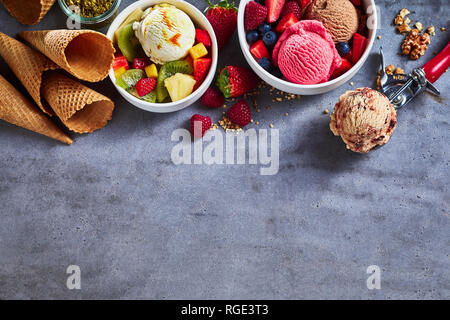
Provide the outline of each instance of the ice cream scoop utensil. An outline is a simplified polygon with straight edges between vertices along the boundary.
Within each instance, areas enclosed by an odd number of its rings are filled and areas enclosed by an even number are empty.
[[[407,104],[416,96],[426,89],[427,89],[436,95],[440,95],[439,90],[433,85],[450,65],[450,43],[448,43],[444,49],[437,55],[422,67],[414,69],[411,73],[406,75],[400,74],[387,75],[385,69],[385,61],[382,49],[380,47],[381,72],[380,76],[381,90],[389,99],[396,109],[399,109]]]

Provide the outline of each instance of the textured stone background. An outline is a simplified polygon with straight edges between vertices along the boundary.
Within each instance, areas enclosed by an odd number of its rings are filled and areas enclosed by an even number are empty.
[[[449,120],[449,78],[447,74],[436,83],[443,93],[439,99],[425,93],[398,114],[399,125],[388,145],[365,156],[352,153],[328,130],[328,116],[321,114],[325,108],[331,109],[341,93],[351,88],[349,84],[327,94],[272,105],[268,97],[259,98],[260,106],[273,105],[253,116],[264,129],[272,122],[280,131],[280,172],[274,176],[261,176],[257,165],[173,165],[170,158],[172,130],[185,127],[191,115],[196,112],[209,114],[217,120],[222,110],[209,111],[197,104],[180,112],[169,114],[149,114],[128,104],[120,97],[108,80],[92,86],[117,101],[114,117],[106,128],[90,135],[76,136],[74,144],[68,147],[0,121],[0,299],[13,298],[148,298],[152,299],[255,298],[295,299],[304,298],[356,298],[417,299],[450,298]],[[416,12],[412,17],[427,25],[450,27],[448,17],[450,6],[448,1],[378,1],[382,15],[381,40],[377,40],[372,54],[362,70],[353,79],[355,86],[373,86],[378,66],[377,49],[383,44],[389,62],[408,70],[421,65],[448,42],[450,34],[438,31],[425,57],[415,63],[398,54],[401,38],[390,23],[398,10],[405,6]],[[63,28],[66,20],[56,5],[37,27],[22,27],[0,7],[0,31],[13,36],[21,30]],[[65,287],[66,267],[71,264],[80,265],[82,272],[82,290],[70,291]],[[221,55],[220,64],[245,64],[236,36]],[[382,267],[382,289],[370,291],[366,288],[366,267],[373,263]],[[0,73],[17,84],[5,63],[0,61]],[[198,7],[204,9],[205,1],[195,0]],[[122,8],[133,1],[123,1]]]

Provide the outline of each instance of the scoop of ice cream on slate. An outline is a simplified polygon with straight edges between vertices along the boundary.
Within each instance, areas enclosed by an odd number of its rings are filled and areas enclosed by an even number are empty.
[[[322,22],[326,28],[332,35],[334,42],[346,42],[350,40],[355,32],[357,32],[359,24],[359,19],[357,10],[350,0],[313,0],[304,11],[304,19],[317,20]]]
[[[336,49],[331,36],[327,31],[321,22],[313,20],[303,20],[291,26],[282,34],[273,50],[273,62],[275,66],[279,66],[280,70],[287,80],[299,84],[306,84],[304,85],[316,84],[328,81],[334,70],[339,67],[341,63],[341,59]]]
[[[164,4],[162,5],[157,5],[147,10],[144,14],[141,22],[137,22],[133,25],[136,35],[148,57],[155,63],[160,64],[181,59],[187,55],[190,48],[194,45],[195,39],[195,28],[193,23],[188,15],[173,5]]]
[[[383,145],[387,143],[393,133],[396,126],[396,112],[393,105],[389,101],[387,97],[375,90],[368,88],[360,88],[353,91],[348,91],[340,97],[339,102],[335,105],[334,112],[331,116],[330,127],[331,131],[337,136],[341,136],[342,140],[347,144],[347,148],[360,153],[366,153],[379,145]]]

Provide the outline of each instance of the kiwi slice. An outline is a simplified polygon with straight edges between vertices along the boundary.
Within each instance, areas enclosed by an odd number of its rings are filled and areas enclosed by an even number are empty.
[[[122,53],[129,62],[133,62],[135,58],[142,57],[146,56],[139,41],[135,35],[133,28],[133,24],[131,23],[125,26],[124,26],[120,33],[118,40],[118,46]]]
[[[154,90],[148,94],[144,96],[139,96],[137,91],[135,87],[133,87],[127,91],[129,92],[129,93],[138,98],[147,102],[154,103],[156,102],[156,90]]]
[[[188,62],[181,60],[169,62],[163,65],[160,70],[158,76],[156,90],[155,88],[156,93],[157,101],[161,103],[166,99],[169,95],[164,83],[164,80],[172,76],[177,73],[189,74],[190,76],[193,72],[193,68]]]
[[[118,41],[120,34],[124,26],[129,25],[127,24],[133,23],[137,21],[140,21],[144,13],[144,12],[141,8],[137,8],[129,15],[115,32],[115,40]]]
[[[136,84],[140,79],[145,78],[145,73],[143,70],[137,69],[132,69],[128,70],[124,73],[116,80],[116,84],[126,90],[128,90],[135,87]]]

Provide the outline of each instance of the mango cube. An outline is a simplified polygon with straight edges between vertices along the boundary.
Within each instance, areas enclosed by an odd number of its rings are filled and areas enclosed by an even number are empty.
[[[203,43],[199,43],[193,47],[189,50],[191,56],[193,60],[201,58],[207,55],[208,53],[207,49],[206,48]]]
[[[194,62],[191,56],[189,54],[184,60],[190,64],[192,67],[194,63],[192,62]]]
[[[155,64],[148,65],[145,69],[146,74],[148,78],[157,78],[158,76],[158,72],[157,68]]]
[[[125,67],[123,67],[125,66],[121,67],[117,69],[114,71],[115,75],[115,78],[118,79],[127,71]]]

